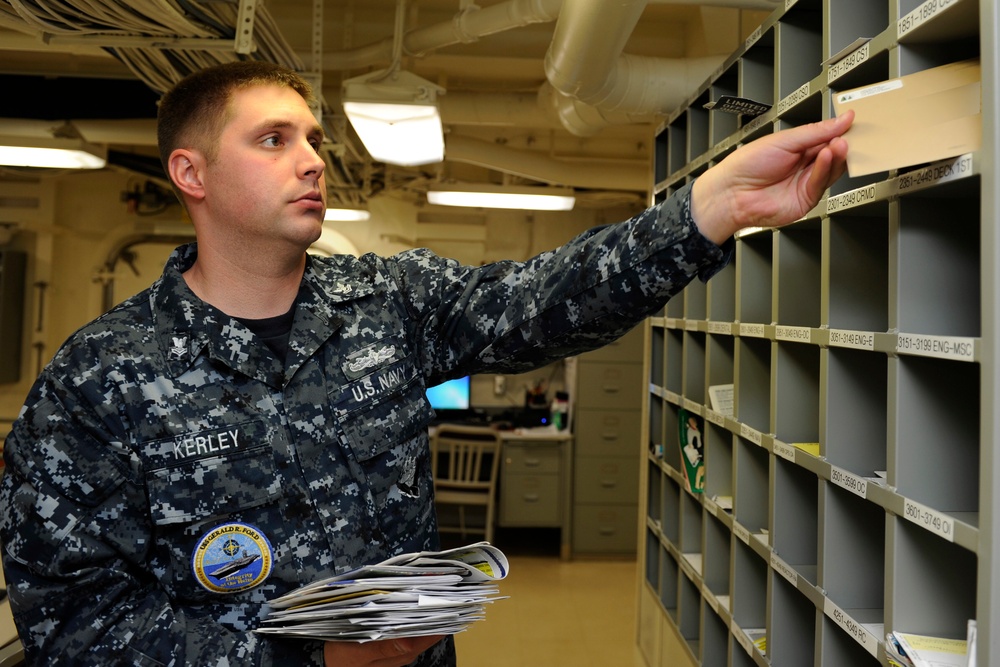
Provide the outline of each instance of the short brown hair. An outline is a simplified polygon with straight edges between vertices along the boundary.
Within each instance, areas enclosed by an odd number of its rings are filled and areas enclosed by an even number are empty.
[[[233,92],[255,86],[274,85],[289,87],[299,93],[308,104],[315,104],[315,99],[311,86],[296,72],[272,63],[259,61],[237,61],[212,66],[190,74],[179,82],[160,99],[157,120],[157,138],[161,162],[169,179],[168,159],[171,153],[177,148],[190,146],[202,151],[209,160],[214,160],[218,147],[218,138],[229,117],[230,112],[228,103]]]

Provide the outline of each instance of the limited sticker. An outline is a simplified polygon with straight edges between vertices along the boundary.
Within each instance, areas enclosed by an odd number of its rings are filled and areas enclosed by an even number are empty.
[[[192,569],[197,580],[207,590],[218,593],[232,593],[255,587],[267,579],[272,569],[273,551],[270,543],[264,534],[252,525],[236,522],[218,526],[209,531],[199,540],[192,557]]]

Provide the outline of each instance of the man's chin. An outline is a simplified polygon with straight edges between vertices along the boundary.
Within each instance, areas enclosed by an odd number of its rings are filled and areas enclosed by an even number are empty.
[[[295,241],[307,248],[321,238],[323,230],[323,216],[322,214],[315,216],[309,216],[300,221],[294,232],[295,237]]]

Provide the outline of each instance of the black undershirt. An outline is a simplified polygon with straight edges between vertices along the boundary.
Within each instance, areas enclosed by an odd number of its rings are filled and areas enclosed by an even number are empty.
[[[294,319],[295,303],[284,315],[258,319],[242,318],[236,318],[267,345],[277,358],[284,364],[288,349],[288,343]]]

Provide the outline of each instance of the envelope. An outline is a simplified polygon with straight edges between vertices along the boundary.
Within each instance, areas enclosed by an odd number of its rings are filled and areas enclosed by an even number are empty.
[[[981,96],[981,73],[979,59],[974,59],[942,66],[856,89],[833,93],[834,110],[838,116],[853,108],[856,115],[852,126],[845,136],[848,143],[847,165],[849,176],[855,177],[944,159],[979,150],[982,143]]]

